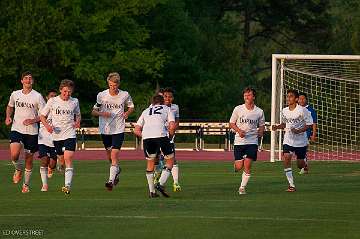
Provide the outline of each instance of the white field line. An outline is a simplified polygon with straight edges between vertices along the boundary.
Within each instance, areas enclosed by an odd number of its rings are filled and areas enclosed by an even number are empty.
[[[0,217],[4,218],[15,217],[20,217],[43,218],[55,217],[62,218],[84,218],[95,219],[100,218],[105,219],[103,218],[114,219],[146,219],[144,220],[153,219],[202,219],[207,220],[205,219],[212,220],[243,220],[266,221],[273,221],[302,222],[300,221],[307,222],[314,222],[319,223],[317,222],[334,223],[360,223],[356,220],[336,219],[310,218],[300,218],[278,217],[251,217],[229,216],[193,216],[175,215],[171,216],[167,215],[163,216],[157,216],[135,215],[91,215],[69,214],[45,214],[47,215],[39,214],[0,214]]]

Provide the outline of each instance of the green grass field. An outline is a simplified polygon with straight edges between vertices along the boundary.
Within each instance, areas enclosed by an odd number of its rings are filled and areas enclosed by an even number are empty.
[[[149,199],[144,171],[145,161],[129,161],[121,162],[123,170],[119,186],[111,192],[104,190],[104,183],[108,175],[108,166],[106,161],[79,161],[75,163],[75,172],[71,196],[64,196],[59,190],[63,182],[63,175],[57,174],[49,181],[49,193],[40,193],[39,163],[35,164],[30,193],[25,195],[20,192],[20,185],[11,184],[12,166],[6,161],[0,161],[0,238],[167,238],[299,238],[303,239],[316,238],[360,238],[360,164],[345,162],[311,162],[311,170],[309,175],[294,175],[298,191],[294,193],[285,193],[287,185],[281,163],[256,162],[246,195],[239,196],[237,192],[240,181],[240,174],[233,174],[231,162],[181,162],[181,180],[183,191],[179,193],[171,193],[171,198],[161,198]],[[42,230],[42,234],[35,236],[12,236],[7,233],[17,230]]]

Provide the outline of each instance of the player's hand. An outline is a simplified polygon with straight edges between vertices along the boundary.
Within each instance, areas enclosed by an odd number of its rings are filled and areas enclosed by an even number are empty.
[[[112,116],[111,112],[101,112],[101,116],[107,118],[111,117]]]
[[[75,121],[74,125],[72,126],[75,128],[80,128],[80,121]]]
[[[312,142],[316,142],[317,138],[316,140],[316,135],[311,135],[310,140]]]
[[[46,129],[49,133],[53,133],[54,130],[53,126],[48,125],[44,125]]]
[[[264,131],[262,130],[257,130],[257,133],[259,138],[263,137],[264,133]]]
[[[247,133],[243,130],[239,129],[238,133],[241,138],[244,138],[246,134]]]
[[[11,117],[8,117],[5,119],[5,123],[8,127],[12,122],[12,118]]]
[[[297,134],[302,133],[302,131],[298,129],[294,128],[291,128],[291,132],[295,134]]]
[[[23,121],[23,124],[26,126],[33,124],[34,124],[34,120],[32,119],[27,119]]]
[[[272,127],[272,131],[276,131],[278,128],[278,126],[276,125],[272,125],[271,129]]]
[[[129,115],[129,113],[128,112],[124,112],[123,114],[123,118],[126,119],[128,119]]]

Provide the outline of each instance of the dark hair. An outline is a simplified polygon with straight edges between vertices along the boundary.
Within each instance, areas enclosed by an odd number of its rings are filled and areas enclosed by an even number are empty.
[[[59,88],[60,90],[64,87],[68,87],[74,89],[75,85],[73,81],[66,79],[65,79],[61,81]]]
[[[46,95],[48,95],[53,92],[57,93],[57,90],[52,88],[53,89],[49,89],[46,93]]]
[[[288,89],[290,90],[287,90],[287,94],[291,93],[296,97],[294,98],[299,98],[299,94],[297,90],[292,89]]]
[[[163,89],[163,93],[168,92],[174,94],[174,90],[170,87],[165,87],[167,88]]]
[[[162,95],[164,92],[164,88],[159,88],[157,92],[156,91],[156,95]]]
[[[301,96],[301,95],[305,97],[306,101],[308,99],[307,96],[307,94],[303,92],[299,92],[299,96]]]
[[[256,90],[254,88],[250,87],[246,87],[246,89],[245,87],[242,93],[244,96],[245,93],[252,92],[253,96],[256,97]]]
[[[156,95],[152,97],[152,105],[159,104],[164,104],[164,99],[162,95]]]
[[[32,73],[30,71],[26,71],[22,73],[21,76],[21,80],[26,76],[31,75],[32,77]]]

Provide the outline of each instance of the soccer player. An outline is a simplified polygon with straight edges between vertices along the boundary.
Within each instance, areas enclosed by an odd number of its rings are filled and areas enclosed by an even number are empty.
[[[297,158],[297,164],[299,168],[303,168],[305,165],[304,159],[305,159],[307,147],[308,142],[306,134],[306,130],[313,125],[311,116],[309,112],[306,108],[299,105],[297,103],[299,96],[298,92],[291,89],[287,91],[287,101],[288,107],[282,109],[281,115],[282,123],[278,125],[273,125],[271,130],[285,129],[285,133],[283,143],[284,171],[287,178],[289,184],[287,192],[295,192],[296,190],[293,177],[291,165],[292,154],[295,154]]]
[[[134,105],[131,97],[128,92],[119,89],[120,83],[120,75],[117,73],[110,73],[107,78],[108,89],[97,94],[97,101],[93,108],[92,115],[99,117],[99,128],[104,146],[106,150],[108,159],[110,164],[109,180],[105,183],[105,187],[110,191],[119,183],[119,175],[121,171],[118,160],[118,155],[124,140],[125,121],[134,110]]]
[[[66,79],[61,81],[59,89],[60,91],[60,95],[49,99],[45,107],[42,109],[40,117],[41,121],[48,132],[52,134],[55,149],[58,156],[63,158],[65,162],[65,184],[62,188],[62,190],[66,195],[70,194],[73,172],[73,157],[76,146],[76,128],[79,128],[81,119],[79,103],[78,99],[71,97],[74,90],[74,82],[70,80]],[[47,121],[46,118],[50,115],[52,122],[51,126]]]
[[[306,94],[302,92],[300,93],[299,94],[299,99],[298,101],[299,105],[300,105],[306,108],[310,113],[313,120],[313,124],[312,127],[309,127],[306,132],[308,140],[311,142],[315,142],[316,141],[317,129],[317,114],[315,110],[310,106],[308,104],[308,99]],[[305,167],[303,168],[301,168],[300,174],[307,174],[309,169],[308,164],[308,160],[306,156],[304,160],[305,162]]]
[[[230,127],[236,132],[234,144],[234,155],[235,159],[234,166],[235,172],[239,172],[243,169],[241,184],[238,191],[240,195],[246,194],[246,187],[251,175],[251,165],[253,161],[256,161],[258,148],[258,138],[263,136],[265,125],[264,111],[254,104],[256,93],[255,89],[248,87],[243,90],[244,104],[235,107],[230,120]]]
[[[57,157],[53,141],[52,136],[47,130],[41,122],[40,123],[39,133],[38,137],[39,157],[41,159],[40,168],[40,174],[42,182],[42,186],[41,191],[46,193],[48,190],[48,178],[52,178],[53,171],[56,167]],[[57,90],[52,89],[47,92],[46,97],[47,101],[52,98],[57,96]],[[48,124],[51,125],[51,114],[47,119]]]
[[[6,111],[6,116],[5,123],[8,127],[12,123],[10,135],[10,149],[11,159],[15,169],[13,177],[13,181],[16,185],[21,180],[24,162],[19,157],[23,146],[25,153],[25,169],[24,182],[22,188],[22,193],[28,193],[33,164],[33,154],[37,151],[38,143],[38,133],[39,111],[44,107],[45,102],[41,94],[36,91],[32,88],[33,82],[32,73],[27,71],[21,74],[21,82],[23,87],[21,90],[13,91],[10,97]],[[12,119],[13,112],[14,114]]]
[[[165,190],[164,186],[171,172],[174,162],[174,150],[170,143],[170,139],[174,135],[175,129],[175,118],[169,107],[164,104],[164,100],[161,95],[157,95],[152,98],[152,105],[143,111],[136,124],[134,132],[138,137],[142,137],[143,141],[144,151],[147,162],[146,176],[149,188],[151,198],[158,197],[155,188],[165,197],[170,197]],[[161,150],[166,161],[166,166],[162,171],[159,181],[155,186],[154,181],[154,164],[157,154]]]

